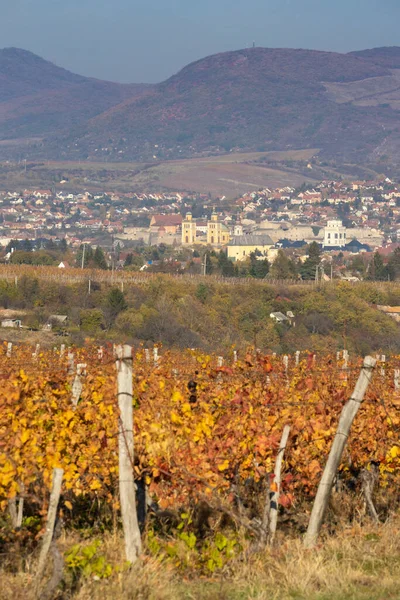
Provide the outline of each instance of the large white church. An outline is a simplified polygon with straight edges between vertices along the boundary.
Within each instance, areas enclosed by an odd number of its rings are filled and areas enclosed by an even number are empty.
[[[346,237],[346,227],[344,227],[342,221],[338,220],[328,220],[326,228],[325,226],[324,235],[323,248],[341,248],[345,246],[347,242]]]

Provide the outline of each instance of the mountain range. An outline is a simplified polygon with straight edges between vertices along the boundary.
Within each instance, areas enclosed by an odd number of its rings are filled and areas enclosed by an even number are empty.
[[[344,54],[309,50],[254,48],[216,54],[192,63],[164,82],[152,85],[112,83],[76,75],[24,50],[9,48],[0,50],[0,157],[20,155],[32,158],[144,161],[207,155],[236,151],[258,151],[318,148],[322,157],[340,162],[378,163],[383,162],[400,163],[400,47],[387,47]]]

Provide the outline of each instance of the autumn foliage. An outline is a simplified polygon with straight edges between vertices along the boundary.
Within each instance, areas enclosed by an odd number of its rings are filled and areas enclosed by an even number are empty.
[[[231,357],[225,359],[225,366],[217,367],[217,357],[190,351],[162,353],[158,363],[146,362],[144,349],[134,349],[133,373],[135,418],[135,476],[145,481],[154,500],[162,508],[188,507],[201,500],[223,502],[227,507],[235,504],[234,486],[263,481],[272,472],[283,427],[288,423],[291,428],[284,464],[281,504],[284,510],[295,511],[299,503],[313,499],[343,405],[349,397],[359,372],[361,359],[353,362],[346,372],[334,358],[303,355],[297,367],[292,356],[286,373],[281,357],[266,357],[249,353],[234,363]],[[59,349],[42,351],[35,357],[31,348],[23,346],[13,349],[12,357],[7,357],[5,344],[0,350],[0,507],[5,512],[9,498],[23,495],[32,508],[41,512],[46,505],[53,467],[64,468],[63,503],[70,510],[84,497],[118,508],[118,409],[116,391],[116,370],[112,347],[106,347],[101,358],[95,346],[75,350],[75,363],[87,363],[80,400],[75,408],[70,400],[74,375],[68,372],[67,352],[61,358]],[[399,484],[400,449],[399,444],[400,416],[400,393],[394,389],[393,372],[400,360],[395,356],[388,364],[378,366],[351,432],[340,473],[341,480],[347,483],[361,468],[369,468],[371,461],[379,465],[380,485],[389,496],[395,494]],[[197,382],[194,399],[188,382]]]

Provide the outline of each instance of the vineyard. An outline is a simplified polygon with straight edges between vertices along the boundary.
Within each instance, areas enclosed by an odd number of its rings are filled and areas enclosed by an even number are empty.
[[[307,528],[316,492],[337,430],[341,411],[353,393],[364,360],[343,353],[328,357],[304,353],[291,356],[266,356],[252,352],[238,356],[236,352],[224,358],[192,351],[150,351],[141,347],[133,349],[131,382],[132,390],[134,453],[128,452],[136,485],[137,515],[141,532],[143,558],[170,564],[178,572],[194,571],[203,576],[213,576],[227,569],[244,554],[246,544],[258,551],[268,544],[279,546],[288,538],[301,540]],[[62,562],[64,570],[104,579],[124,570],[123,541],[120,566],[110,565],[92,542],[85,553],[82,538],[121,530],[120,453],[130,431],[121,427],[117,359],[113,346],[43,350],[26,346],[13,347],[5,343],[0,350],[1,405],[0,418],[0,552],[7,557],[17,548],[23,556],[36,556],[45,532],[54,471],[62,469],[61,493],[55,529],[81,536],[80,544],[65,548]],[[384,523],[395,517],[399,507],[400,461],[400,358],[379,356],[343,452],[321,534],[322,540],[355,523]],[[271,516],[277,521],[276,532],[264,529]],[[282,447],[282,435],[285,430],[288,438]],[[56,584],[66,585],[62,574]],[[278,457],[283,464],[277,473]],[[51,543],[57,545],[55,532]]]

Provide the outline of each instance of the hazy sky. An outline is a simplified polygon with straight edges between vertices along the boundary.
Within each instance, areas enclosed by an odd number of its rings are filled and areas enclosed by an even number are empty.
[[[296,47],[344,51],[387,45],[400,45],[400,0],[104,0],[0,0],[0,47],[14,46],[26,49],[77,73],[109,80],[131,82],[158,82],[170,76],[188,63],[213,53],[248,47],[254,40],[257,46],[276,47]]]

